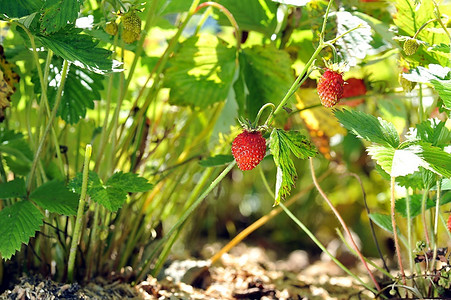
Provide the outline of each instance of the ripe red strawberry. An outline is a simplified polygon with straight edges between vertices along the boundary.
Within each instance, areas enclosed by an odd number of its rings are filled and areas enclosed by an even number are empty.
[[[344,86],[343,91],[343,98],[354,97],[366,94],[367,90],[365,85],[364,80],[355,78],[349,78]],[[351,106],[349,107],[354,107],[364,102],[364,98],[359,98],[344,102],[344,105]]]
[[[243,171],[247,170],[251,170],[257,166],[265,156],[266,152],[266,142],[262,135],[259,131],[251,131],[245,130],[237,136],[234,140],[232,144],[232,152],[235,159],[237,163],[239,168]]]
[[[319,80],[317,86],[317,91],[321,101],[322,105],[326,107],[331,107],[338,103],[343,96],[344,82],[341,72],[338,72],[327,68],[325,72]]]
[[[451,232],[451,214],[450,214],[447,221],[447,227],[450,232]]]

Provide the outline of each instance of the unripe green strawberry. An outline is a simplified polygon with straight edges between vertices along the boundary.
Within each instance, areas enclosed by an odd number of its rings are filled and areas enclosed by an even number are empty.
[[[131,10],[121,17],[121,21],[125,30],[131,31],[138,35],[141,33],[141,20],[134,10]]]
[[[407,56],[409,56],[414,55],[417,51],[420,45],[420,42],[417,40],[413,38],[409,38],[404,42],[403,49],[404,51]]]
[[[328,68],[319,80],[317,86],[317,91],[322,105],[326,107],[331,107],[338,103],[343,96],[344,85],[344,81],[341,72],[334,71]]]
[[[401,86],[405,92],[411,92],[414,88],[416,84],[415,82],[412,82],[403,77],[403,73],[400,73],[398,79]]]
[[[116,22],[112,21],[111,22],[107,22],[105,26],[105,32],[113,36],[117,34],[118,30],[118,26]]]
[[[138,34],[133,31],[129,31],[131,30],[124,29],[122,32],[122,39],[125,43],[130,44],[134,42],[139,39],[139,34]]]
[[[266,141],[262,136],[261,132],[257,131],[249,131],[245,129],[234,140],[232,144],[232,153],[237,163],[240,170],[244,171],[251,170],[257,166],[265,156],[266,152]]]

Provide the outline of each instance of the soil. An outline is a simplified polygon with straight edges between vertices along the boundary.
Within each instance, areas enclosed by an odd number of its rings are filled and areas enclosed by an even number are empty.
[[[213,266],[208,267],[206,260],[175,260],[169,263],[157,278],[149,276],[146,280],[133,287],[129,284],[119,279],[113,282],[98,278],[82,286],[77,283],[69,284],[59,283],[36,276],[22,277],[19,283],[10,290],[6,290],[0,295],[0,299],[34,299],[141,299],[373,299],[372,294],[357,284],[355,280],[348,276],[332,262],[322,258],[311,263],[306,252],[298,250],[292,253],[284,260],[272,260],[267,250],[257,247],[251,247],[241,244],[236,247],[229,253],[222,256],[221,261]],[[220,247],[215,245],[205,248],[205,252],[214,252]],[[364,274],[362,270],[357,267],[356,274]],[[363,276],[363,281],[369,281]]]

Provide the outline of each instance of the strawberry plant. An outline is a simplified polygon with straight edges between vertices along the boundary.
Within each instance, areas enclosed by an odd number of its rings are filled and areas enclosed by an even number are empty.
[[[449,6],[431,0],[363,1],[251,1],[223,0],[215,2],[173,0],[91,1],[14,1],[0,0],[0,256],[0,276],[19,264],[27,273],[39,272],[60,281],[88,281],[96,276],[111,277],[132,269],[128,281],[136,283],[149,274],[157,277],[169,257],[205,240],[205,236],[215,236],[217,229],[226,232],[233,239],[208,261],[212,264],[254,230],[265,225],[268,235],[281,246],[297,244],[321,250],[374,297],[436,297],[450,294],[449,262],[442,247],[448,244],[451,164],[449,112],[451,108]],[[324,245],[326,236],[331,239],[337,234],[367,272],[357,275]],[[251,225],[234,237],[240,219]],[[380,246],[381,238],[394,239],[394,248]],[[283,211],[287,214],[272,225],[268,221]],[[301,228],[302,233],[289,229],[291,220]],[[385,263],[392,251],[395,258],[392,264]],[[379,265],[366,256],[380,256]]]

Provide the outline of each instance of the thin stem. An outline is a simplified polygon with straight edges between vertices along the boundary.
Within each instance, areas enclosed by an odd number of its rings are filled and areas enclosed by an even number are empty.
[[[429,235],[429,231],[427,226],[426,213],[427,192],[427,191],[429,188],[423,191],[423,192],[421,204],[421,214],[424,232],[427,248],[430,249],[431,244]]]
[[[371,271],[368,266],[362,254],[358,248],[354,240],[348,227],[337,210],[324,192],[319,185],[314,171],[313,160],[312,158],[309,158],[311,173],[312,178],[316,188],[321,195],[329,206],[337,218],[350,239],[351,244],[358,255],[363,265],[367,271],[373,282],[378,291],[380,291],[380,287],[376,279]]]
[[[233,161],[226,167],[202,194],[193,203],[185,212],[179,219],[176,224],[172,227],[166,235],[162,237],[162,238],[155,247],[143,264],[143,266],[137,276],[136,282],[139,282],[144,276],[147,269],[150,265],[154,257],[157,252],[179,227],[181,227],[194,210],[198,207],[207,196],[221,181],[230,171],[235,165],[237,161]]]
[[[239,51],[241,43],[241,32],[240,32],[238,24],[233,16],[229,10],[222,5],[216,2],[205,2],[201,4],[196,8],[195,13],[197,12],[204,7],[211,6],[209,7],[214,7],[220,10],[227,18],[233,27],[234,27],[236,39],[236,44],[237,52]]]
[[[34,158],[28,179],[27,186],[27,193],[30,193],[33,181],[34,174],[36,170],[44,145],[46,139],[48,134],[53,127],[53,122],[56,116],[61,99],[63,90],[65,83],[67,75],[69,65],[67,60],[64,60],[62,72],[61,77],[61,81],[57,93],[55,102],[52,113],[48,121],[47,125],[43,134],[39,142],[39,144],[36,150]]]
[[[274,111],[275,107],[276,106],[272,103],[265,103],[260,109],[257,115],[253,124],[255,128],[258,124],[258,122],[264,110],[268,107],[270,107],[271,108],[270,115],[272,115]],[[265,125],[267,125],[266,122]]]
[[[406,279],[401,256],[399,241],[398,237],[396,220],[395,211],[395,177],[391,176],[391,183],[390,187],[391,193],[391,217],[393,233],[397,257],[402,279],[403,284],[406,285]]]
[[[419,87],[419,109],[418,113],[419,117],[419,123],[422,123],[424,119],[424,114],[423,97],[423,92],[422,85],[420,82]]]
[[[407,222],[408,246],[407,244],[408,251],[409,265],[411,274],[413,274],[414,270],[414,262],[412,252],[412,226],[411,209],[411,205],[410,200],[411,202],[409,191],[407,191],[406,198],[406,206],[407,218]]]
[[[286,206],[282,203],[278,204],[292,220],[306,233],[321,250],[325,253],[343,270],[349,275],[355,279],[360,283],[366,288],[375,294],[378,292],[364,282],[347,268],[331,253],[328,250],[303,223],[291,213]]]
[[[363,25],[364,24],[360,24],[355,27],[348,30],[342,34],[329,41],[327,41],[327,44],[333,44],[338,40],[344,36],[355,30],[356,30],[362,27]]]
[[[389,278],[391,279],[395,279],[395,277],[389,273],[390,272],[380,267],[375,263],[369,259],[365,257],[364,259],[371,265]],[[339,236],[341,240],[345,245],[348,250],[353,254],[358,257],[358,256],[354,249],[350,246],[348,242],[344,237],[341,231],[337,228],[336,229],[337,235]]]
[[[269,116],[265,123],[268,127],[274,119],[275,115],[277,115],[283,108],[293,93],[297,90],[301,80],[305,80],[307,76],[305,76],[321,51],[325,47],[324,42],[324,37],[327,20],[330,10],[331,6],[334,1],[329,1],[324,17],[322,28],[320,35],[320,41],[318,46],[308,62],[307,62],[302,71],[293,83],[279,104],[274,111],[274,113]]]
[[[83,175],[81,191],[77,213],[74,230],[72,238],[69,256],[68,263],[68,278],[70,282],[73,282],[74,268],[75,261],[77,248],[81,231],[81,227],[83,220],[83,216],[87,195],[88,180],[89,170],[89,164],[92,151],[92,146],[89,144],[87,144],[85,150],[85,154],[83,171]]]
[[[413,38],[416,39],[416,38],[423,29],[429,24],[433,22],[438,21],[438,19],[431,19],[427,21],[417,30],[418,31],[414,34]],[[447,32],[447,30],[444,31]]]
[[[125,94],[129,86],[135,70],[138,60],[141,56],[143,49],[143,45],[147,34],[153,24],[155,17],[155,13],[157,10],[158,0],[150,1],[150,5],[147,9],[147,13],[146,17],[145,26],[136,47],[135,55],[129,71],[121,97],[121,98],[125,97]]]
[[[268,182],[262,168],[260,166],[259,171],[259,172],[261,176],[263,183],[269,195],[270,195],[272,199],[275,199],[275,195],[268,183]]]
[[[209,260],[212,265],[217,262],[221,256],[229,251],[248,236],[253,232],[265,224],[280,213],[282,210],[280,206],[277,206],[268,213],[260,218],[242,231],[229,242]],[[311,184],[289,199],[285,204],[287,208],[298,200],[313,188],[314,188],[314,184]],[[332,169],[330,169],[322,175],[319,179],[320,182],[329,175]],[[265,185],[270,193],[272,195],[273,195],[272,191],[269,186],[270,185]],[[274,198],[274,196],[271,197]]]
[[[389,272],[389,269],[384,258],[377,239],[374,227],[374,224],[370,217],[369,219],[370,228],[372,235],[374,241],[379,255],[383,263],[384,269],[385,267],[386,272]],[[365,189],[362,182],[360,178],[357,174],[351,173],[350,174],[350,175],[357,179],[358,182],[361,188],[364,205],[368,216],[370,215],[370,211],[367,202]]]
[[[438,239],[438,221],[440,213],[439,207],[440,207],[441,187],[441,181],[442,180],[438,179],[436,184],[437,188],[436,197],[436,208],[435,212],[434,229],[434,240],[433,259],[433,263],[432,270],[435,270],[436,266],[437,247]]]

